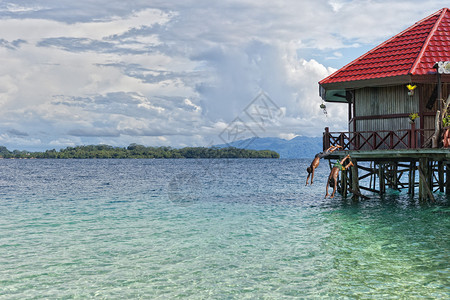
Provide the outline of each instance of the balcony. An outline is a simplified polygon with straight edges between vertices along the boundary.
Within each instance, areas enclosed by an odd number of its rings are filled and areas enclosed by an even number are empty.
[[[338,132],[330,132],[327,126],[323,135],[323,150],[327,149],[331,146],[341,145],[343,150],[387,150],[410,149],[431,148],[431,138],[435,130],[433,129],[416,129],[415,124],[411,124],[411,129],[406,129],[394,130],[390,131],[386,130],[374,131]]]

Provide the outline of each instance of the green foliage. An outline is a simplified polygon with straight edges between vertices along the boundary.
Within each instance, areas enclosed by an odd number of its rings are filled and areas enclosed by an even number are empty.
[[[445,127],[450,126],[450,115],[448,114],[443,118],[442,122],[443,120],[443,126]]]
[[[248,150],[231,147],[225,148],[188,147],[179,149],[174,149],[170,147],[148,147],[132,143],[127,148],[114,147],[107,145],[93,145],[70,147],[57,151],[54,149],[43,152],[31,152],[14,150],[13,152],[9,151],[6,147],[0,147],[0,157],[7,158],[37,158],[60,159],[90,159],[94,158],[103,159],[111,158],[116,159],[130,158],[134,159],[147,158],[156,158],[160,159],[165,158],[280,158],[279,154],[273,151],[267,150]]]

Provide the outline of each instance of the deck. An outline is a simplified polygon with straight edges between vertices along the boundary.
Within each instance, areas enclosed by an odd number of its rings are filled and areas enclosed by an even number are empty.
[[[348,154],[353,158],[359,161],[416,161],[422,158],[428,158],[432,157],[436,161],[444,161],[450,164],[450,149],[438,148],[424,148],[422,149],[408,149],[386,150],[348,150],[336,151],[327,157],[327,159],[338,159],[343,157]]]

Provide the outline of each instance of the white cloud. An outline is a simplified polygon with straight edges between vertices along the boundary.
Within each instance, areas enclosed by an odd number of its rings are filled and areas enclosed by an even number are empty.
[[[62,0],[58,1],[38,0],[34,1],[5,1],[0,4],[0,106],[0,143],[12,148],[29,148],[72,145],[83,143],[105,143],[113,145],[124,145],[135,142],[151,145],[208,145],[239,115],[262,89],[283,112],[283,116],[256,133],[261,136],[292,137],[296,135],[320,135],[326,125],[337,131],[347,129],[347,106],[327,103],[328,117],[321,112],[317,82],[335,70],[332,66],[342,66],[366,49],[374,46],[422,18],[447,5],[445,1],[370,1],[332,0],[306,1],[232,0],[217,2],[192,0],[154,1],[82,0],[76,1]]]

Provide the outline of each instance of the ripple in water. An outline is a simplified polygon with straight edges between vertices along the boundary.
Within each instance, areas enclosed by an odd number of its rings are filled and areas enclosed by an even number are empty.
[[[305,187],[305,170],[310,161],[301,160],[0,160],[0,295],[9,299],[38,298],[209,298],[367,298],[449,298],[449,200],[443,195],[438,195],[439,203],[435,205],[420,205],[405,194],[390,194],[355,203],[346,198],[324,199],[327,171],[326,164],[319,165],[314,185]]]

